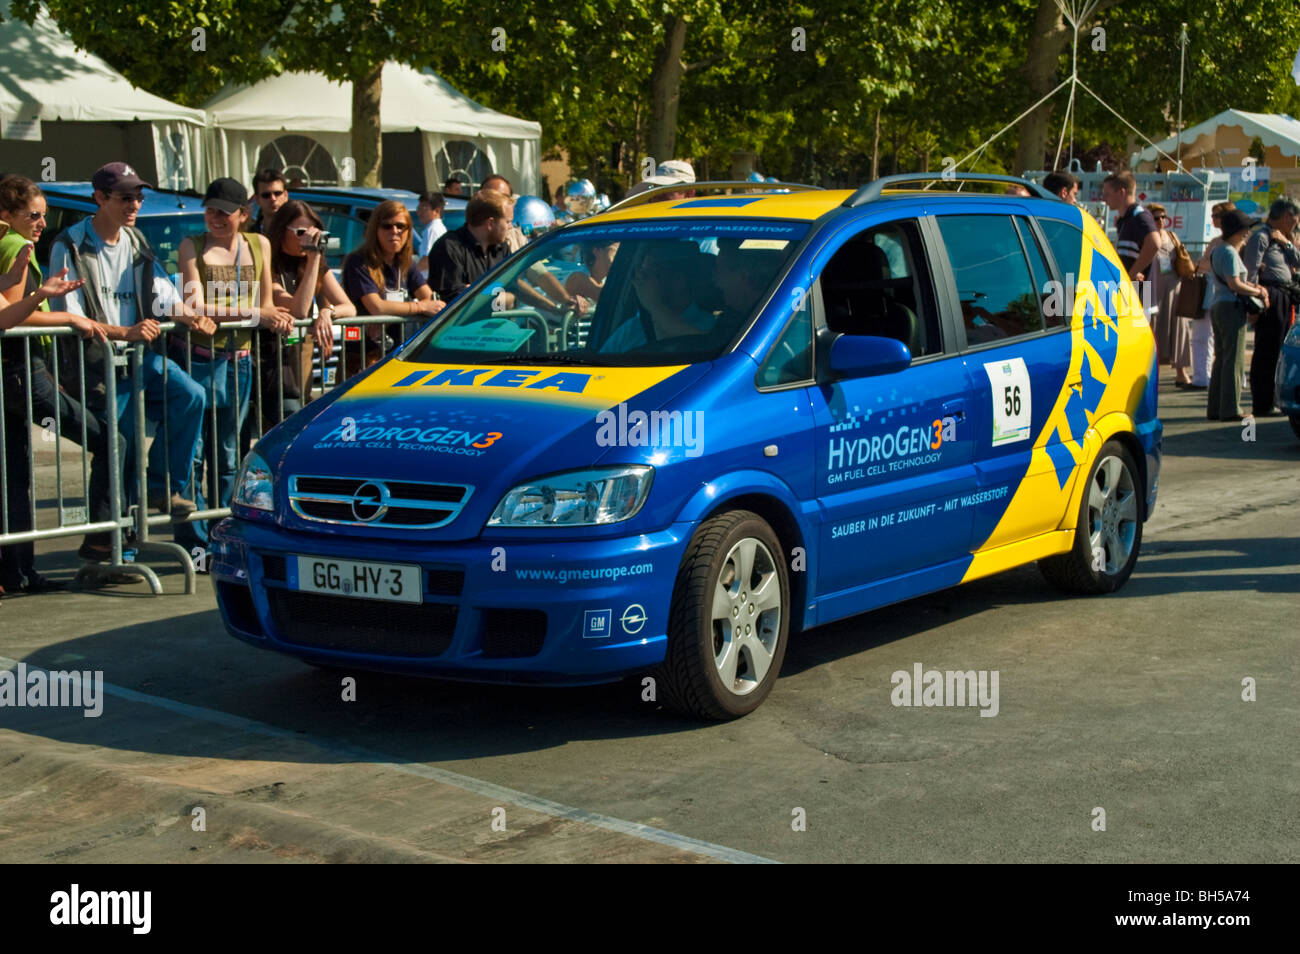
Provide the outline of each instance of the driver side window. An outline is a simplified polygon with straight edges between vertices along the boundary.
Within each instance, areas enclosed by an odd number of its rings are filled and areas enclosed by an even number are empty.
[[[914,358],[939,353],[943,350],[933,289],[923,253],[918,226],[914,220],[902,220],[877,226],[850,238],[828,262],[819,279],[828,328],[831,332],[896,338],[908,346]]]

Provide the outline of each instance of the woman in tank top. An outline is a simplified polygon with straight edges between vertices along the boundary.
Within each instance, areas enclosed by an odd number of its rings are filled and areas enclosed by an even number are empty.
[[[255,371],[251,355],[252,328],[225,326],[255,324],[285,335],[293,328],[290,312],[276,307],[273,300],[269,242],[264,236],[241,231],[249,220],[248,194],[240,182],[224,177],[209,185],[204,201],[206,232],[183,239],[178,252],[185,300],[195,311],[213,318],[218,327],[214,335],[191,334],[189,349],[190,375],[204,388],[207,404],[194,464],[196,503],[201,510],[206,506],[199,495],[205,458],[213,458],[215,466],[209,489],[216,492],[210,506],[228,506],[239,461],[239,434],[248,411]]]

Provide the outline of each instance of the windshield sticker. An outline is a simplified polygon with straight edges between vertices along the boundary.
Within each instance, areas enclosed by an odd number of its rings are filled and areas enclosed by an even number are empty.
[[[720,197],[692,199],[678,203],[672,206],[673,209],[690,208],[733,207],[742,207],[765,198],[761,196],[752,196],[750,197]]]
[[[684,220],[671,222],[649,223],[624,223],[585,227],[566,236],[566,244],[585,242],[598,237],[613,237],[617,240],[645,237],[687,237],[737,235],[760,237],[781,237],[793,240],[801,238],[808,230],[807,223],[772,223],[768,224],[745,221],[741,222],[692,222]]]
[[[535,332],[533,328],[522,328],[507,319],[491,319],[460,327],[448,328],[434,341],[439,348],[495,352],[514,352]]]
[[[780,239],[766,239],[748,238],[741,241],[739,245],[740,250],[760,249],[767,250],[783,250],[789,245],[789,241]]]

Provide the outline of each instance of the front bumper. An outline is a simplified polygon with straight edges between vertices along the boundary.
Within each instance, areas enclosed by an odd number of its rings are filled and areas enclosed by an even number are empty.
[[[652,667],[664,659],[669,602],[680,560],[692,528],[681,524],[656,533],[617,538],[532,542],[480,540],[448,544],[402,543],[288,532],[274,526],[228,517],[211,532],[212,571],[224,624],[232,635],[251,644],[327,665],[470,680],[574,685],[608,681]],[[421,566],[424,594],[422,603],[407,604],[312,593],[289,588],[297,555]]]

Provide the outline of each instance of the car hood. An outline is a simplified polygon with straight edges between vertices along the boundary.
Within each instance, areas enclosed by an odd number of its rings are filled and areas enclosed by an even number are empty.
[[[635,368],[578,366],[420,364],[392,359],[352,384],[299,430],[279,460],[276,518],[281,525],[316,532],[410,539],[413,531],[373,525],[356,526],[305,519],[288,501],[291,482],[300,477],[354,477],[359,488],[366,481],[410,481],[465,485],[471,489],[462,512],[444,527],[418,530],[421,540],[466,540],[477,537],[500,499],[513,485],[545,474],[593,466],[607,450],[596,442],[596,414],[621,404],[647,410],[659,407],[707,372],[708,365]]]

